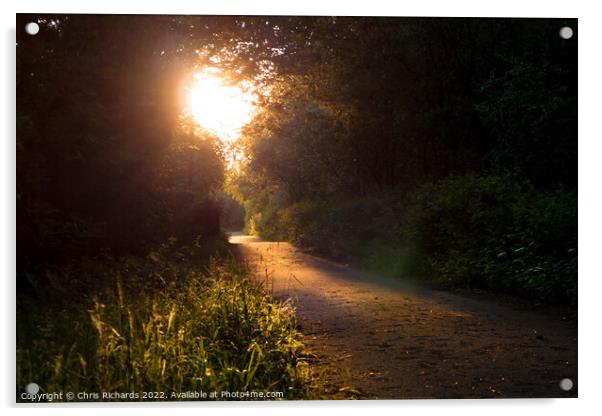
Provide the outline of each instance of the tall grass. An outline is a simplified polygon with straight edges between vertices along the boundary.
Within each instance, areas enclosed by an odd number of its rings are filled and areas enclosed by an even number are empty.
[[[251,281],[246,270],[233,261],[212,261],[208,267],[199,268],[187,254],[164,251],[150,254],[148,259],[127,258],[111,264],[88,264],[85,280],[93,286],[78,298],[71,296],[42,302],[34,297],[21,297],[19,303],[17,361],[17,391],[19,395],[30,381],[37,383],[43,392],[163,392],[156,399],[178,399],[172,394],[190,391],[218,392],[218,400],[222,391],[236,392],[241,391],[282,392],[285,399],[312,398],[302,346],[295,328],[295,311],[289,303],[277,303]],[[77,279],[73,270],[60,279],[63,287],[55,293],[70,294],[69,278]]]

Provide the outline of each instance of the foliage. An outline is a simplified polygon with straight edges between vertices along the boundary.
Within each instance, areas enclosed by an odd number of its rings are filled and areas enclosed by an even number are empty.
[[[274,240],[283,240],[290,241],[308,250],[323,254],[340,259],[347,259],[357,254],[364,242],[387,235],[390,230],[387,222],[391,220],[391,212],[385,201],[376,198],[354,199],[343,201],[321,200],[322,201],[306,200],[287,205],[287,200],[278,194],[267,203],[259,206],[257,211],[253,211],[254,207],[248,204],[250,231]],[[370,221],[365,220],[370,217]]]
[[[559,26],[578,27],[575,19],[503,19],[211,16],[121,16],[18,16],[19,26],[37,18],[44,36],[31,37],[18,31],[17,78],[17,217],[18,268],[32,270],[109,250],[117,254],[142,253],[172,235],[182,241],[219,232],[219,202],[236,211],[237,205],[219,193],[224,180],[223,149],[215,138],[180,117],[183,87],[194,68],[218,63],[227,81],[254,80],[261,110],[234,150],[245,156],[225,187],[245,208],[247,229],[274,238],[285,238],[336,257],[357,256],[372,268],[389,258],[394,271],[428,263],[454,281],[510,290],[524,280],[522,291],[537,291],[544,273],[560,280],[556,271],[565,269],[567,250],[576,248],[562,239],[577,234],[571,217],[576,198],[577,42],[556,36]],[[507,253],[507,264],[492,257],[523,247],[521,277],[507,277],[519,262]],[[416,265],[402,267],[393,254],[416,253]],[[477,241],[492,252],[480,257],[466,241]],[[484,277],[458,271],[476,269],[498,270]],[[481,179],[451,180],[467,172],[476,172]],[[507,188],[491,177],[512,176]],[[430,188],[440,200],[419,199]],[[474,198],[465,216],[463,197]],[[442,224],[438,214],[454,219]]]
[[[19,319],[17,346],[17,390],[21,392],[25,384],[34,381],[41,386],[41,391],[138,392],[148,391],[165,392],[166,396],[157,399],[173,399],[170,392],[203,391],[281,391],[286,399],[309,398],[313,394],[306,377],[303,349],[295,328],[294,311],[290,303],[279,303],[267,296],[264,291],[249,280],[248,272],[233,262],[215,261],[205,270],[198,265],[200,247],[179,247],[168,245],[152,253],[147,258],[125,257],[117,261],[88,260],[76,268],[61,271],[66,275],[56,281],[59,286],[46,293],[46,303],[38,302],[32,297],[20,297],[18,307]],[[93,287],[83,295],[77,291],[89,285]]]
[[[44,16],[18,15],[19,27],[30,21],[38,21],[41,28],[40,36],[30,36],[21,31],[17,31],[17,171],[17,251],[20,267],[33,268],[45,263],[63,263],[83,255],[93,255],[108,249],[117,254],[144,253],[170,236],[190,239],[199,234],[216,234],[219,230],[212,193],[221,187],[224,168],[221,148],[215,137],[191,127],[190,121],[181,117],[182,82],[194,66],[189,58],[175,54],[188,30],[172,17],[157,17],[152,22],[142,16]]]
[[[577,158],[576,134],[577,130],[577,101],[576,88],[571,67],[553,62],[537,63],[516,59],[507,72],[484,83],[480,90],[485,99],[476,106],[483,120],[493,133],[496,139],[496,143],[489,156],[492,162],[498,169],[514,172],[520,172],[534,183],[548,185],[558,183],[576,185],[577,173],[574,163]],[[577,58],[566,56],[565,60],[575,60]]]
[[[245,211],[243,205],[230,195],[222,191],[222,192],[217,193],[216,198],[220,207],[220,221],[223,228],[229,230],[239,231],[243,229],[245,225]]]
[[[414,192],[405,194],[396,201],[382,196],[362,199],[303,201],[287,205],[285,199],[274,199],[249,216],[254,231],[267,238],[290,241],[306,249],[331,257],[352,262],[362,267],[389,275],[431,281],[453,287],[474,287],[517,294],[526,297],[554,303],[575,303],[577,292],[577,193],[561,187],[553,191],[537,191],[529,182],[506,176],[466,174],[423,185]]]
[[[557,20],[316,18],[303,21],[307,29],[298,31],[298,36],[307,36],[305,44],[290,44],[289,38],[272,40],[295,50],[295,62],[286,54],[271,58],[276,68],[269,81],[269,95],[262,98],[260,116],[244,131],[243,146],[248,159],[243,165],[242,175],[260,175],[259,183],[280,187],[292,201],[371,194],[397,189],[405,192],[430,181],[472,170],[496,169],[519,172],[535,184],[553,188],[559,182],[567,186],[576,186],[576,44],[552,35],[563,22]]]
[[[400,239],[413,244],[430,259],[434,280],[455,286],[478,287],[515,293],[551,302],[576,303],[577,271],[577,200],[576,193],[559,188],[555,191],[537,191],[527,182],[517,182],[512,177],[471,175],[449,178],[434,184],[425,185],[409,200],[402,203],[406,210],[404,218],[398,229]]]
[[[424,278],[456,286],[482,287],[552,302],[576,303],[577,71],[577,42],[557,37],[558,28],[565,24],[576,27],[574,19],[412,19],[318,18],[305,20],[292,37],[272,40],[291,52],[271,58],[276,68],[269,81],[270,95],[263,97],[260,116],[246,129],[241,145],[246,156],[228,189],[246,208],[248,230],[271,239],[286,239],[311,250],[391,274]]]

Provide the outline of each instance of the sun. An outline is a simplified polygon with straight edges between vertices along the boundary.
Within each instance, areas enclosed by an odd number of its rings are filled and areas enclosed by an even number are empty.
[[[193,118],[203,127],[216,135],[224,142],[235,142],[240,136],[240,130],[253,119],[255,107],[255,98],[252,93],[243,91],[239,86],[226,84],[217,71],[205,71],[195,74],[193,84],[188,93],[188,109]]]

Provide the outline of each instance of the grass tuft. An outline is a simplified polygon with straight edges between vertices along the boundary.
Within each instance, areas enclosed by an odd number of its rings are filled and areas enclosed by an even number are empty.
[[[192,391],[217,392],[220,400],[222,391],[282,392],[284,399],[312,398],[315,394],[309,383],[307,367],[299,334],[295,329],[295,311],[290,303],[275,301],[251,280],[247,271],[234,261],[212,260],[208,267],[200,268],[188,259],[164,250],[152,254],[147,260],[128,258],[87,268],[89,275],[83,278],[91,287],[73,303],[74,296],[60,297],[40,303],[32,296],[21,296],[19,307],[20,321],[17,351],[17,401],[28,383],[35,382],[41,387],[40,392],[138,392],[141,400],[144,392],[163,392],[154,399],[178,400],[171,394]],[[81,282],[71,269],[60,281],[77,280],[80,288]],[[71,289],[63,287],[62,293]]]

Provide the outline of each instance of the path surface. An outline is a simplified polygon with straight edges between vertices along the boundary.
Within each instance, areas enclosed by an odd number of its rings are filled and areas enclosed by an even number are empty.
[[[576,387],[568,393],[560,390],[559,381],[565,377],[577,381],[577,329],[575,321],[557,314],[544,314],[497,303],[438,291],[414,288],[396,279],[389,279],[362,273],[341,265],[302,253],[287,243],[276,243],[240,234],[232,234],[230,241],[256,270],[256,274],[277,299],[292,298],[297,310],[300,327],[306,345],[318,355],[325,381],[333,393],[352,387],[363,393],[360,397],[388,399],[413,398],[539,397],[576,397]]]

